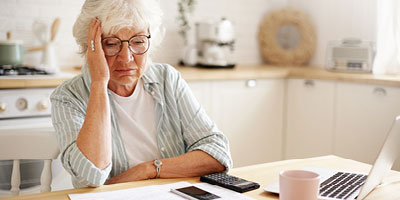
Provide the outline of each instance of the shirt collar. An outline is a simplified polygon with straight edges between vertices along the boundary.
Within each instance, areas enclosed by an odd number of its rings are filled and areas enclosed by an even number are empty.
[[[160,83],[158,79],[154,69],[155,65],[154,65],[151,60],[147,65],[146,70],[143,76],[142,77],[142,78],[144,82],[144,84],[158,83],[156,84]]]

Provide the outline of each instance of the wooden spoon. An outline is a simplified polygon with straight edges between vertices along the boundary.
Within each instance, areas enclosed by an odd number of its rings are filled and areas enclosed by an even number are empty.
[[[51,27],[51,37],[50,41],[54,41],[56,35],[58,31],[60,23],[60,19],[58,18],[56,18],[53,22],[52,26]]]

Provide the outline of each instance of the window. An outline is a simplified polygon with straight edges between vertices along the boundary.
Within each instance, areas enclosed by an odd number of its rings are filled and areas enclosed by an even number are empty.
[[[396,0],[377,0],[377,21],[378,25],[377,36],[377,55],[376,53],[373,69],[373,74],[400,74],[400,1]]]

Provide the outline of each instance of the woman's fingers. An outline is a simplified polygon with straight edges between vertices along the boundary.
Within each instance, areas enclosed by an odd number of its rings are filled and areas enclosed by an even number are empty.
[[[102,30],[101,23],[100,21],[96,19],[97,20],[96,29],[95,39],[94,42],[97,47],[97,48],[101,49],[102,46],[101,41]]]
[[[98,20],[95,18],[93,18],[90,24],[89,29],[88,36],[88,40],[87,44],[88,46],[88,50],[92,50],[92,46],[93,46],[91,41],[92,41],[96,42],[97,38],[96,38],[98,30],[99,24],[99,20]],[[100,33],[101,35],[101,32]]]
[[[101,24],[100,20],[93,18],[89,26],[87,46],[88,49],[87,54],[87,59],[89,67],[92,80],[93,81],[108,81],[109,79],[109,73],[108,64],[105,57],[104,53],[102,49],[101,40],[102,31]]]

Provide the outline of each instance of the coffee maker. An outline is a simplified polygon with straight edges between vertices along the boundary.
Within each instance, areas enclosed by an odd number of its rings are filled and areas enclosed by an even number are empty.
[[[234,55],[234,43],[235,43],[233,23],[225,18],[220,19],[222,20],[216,21],[202,22],[196,23],[196,41],[197,61],[196,66],[200,67],[209,68],[232,68],[235,66]]]

